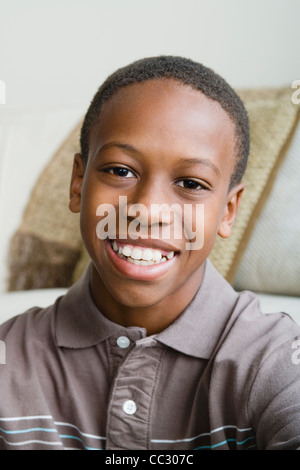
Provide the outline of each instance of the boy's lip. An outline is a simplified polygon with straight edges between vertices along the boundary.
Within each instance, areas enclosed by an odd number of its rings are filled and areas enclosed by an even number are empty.
[[[126,277],[133,280],[148,281],[155,280],[160,277],[167,273],[172,267],[177,260],[178,254],[177,250],[174,255],[172,259],[156,264],[146,266],[133,264],[126,260],[121,258],[113,249],[111,245],[111,241],[107,240],[106,246],[108,255],[112,263],[117,271],[122,274]],[[154,244],[148,244],[147,243],[147,247],[153,247],[154,249]],[[170,250],[170,246],[169,249],[164,251],[174,251],[176,250]],[[136,246],[141,246],[140,244],[135,243]],[[159,247],[163,246],[160,242]],[[122,243],[126,242],[123,239]],[[139,240],[132,240],[136,242]],[[146,247],[144,243],[142,246]],[[156,243],[156,248],[158,245]],[[134,244],[130,242],[130,244]]]
[[[117,237],[113,239],[110,239],[110,241],[116,240],[117,243],[130,245],[157,250],[161,251],[162,253],[167,255],[168,253],[173,251],[173,252],[178,254],[181,250],[177,247],[176,246],[169,243],[167,243],[159,239],[151,238],[145,238],[131,239],[119,237]]]

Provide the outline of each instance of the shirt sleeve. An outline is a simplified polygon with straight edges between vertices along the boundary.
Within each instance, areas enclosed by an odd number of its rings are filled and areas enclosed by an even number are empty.
[[[248,414],[253,426],[256,430],[257,448],[263,450],[293,450],[300,449],[300,337],[294,336],[278,345],[272,351],[268,350],[259,366],[250,392],[248,404]]]

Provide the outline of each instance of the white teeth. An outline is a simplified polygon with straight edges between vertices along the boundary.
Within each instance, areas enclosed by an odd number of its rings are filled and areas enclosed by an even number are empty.
[[[126,259],[128,260],[127,261],[131,262],[133,264],[140,265],[140,261],[135,259],[133,259],[130,257]]]
[[[142,260],[149,261],[153,259],[153,252],[152,250],[147,248],[148,249],[143,250],[142,255]]]
[[[140,260],[142,257],[142,250],[138,248],[133,248],[131,251],[130,257],[135,260]]]
[[[132,247],[128,245],[124,245],[123,247],[119,247],[116,241],[117,240],[113,240],[112,245],[113,250],[118,253],[119,256],[134,264],[147,266],[146,265],[160,264],[158,263],[164,262],[173,258],[174,256],[174,251],[168,253],[168,255],[164,255],[158,250],[153,250],[149,248],[144,249],[137,247]]]
[[[123,248],[122,254],[127,257],[131,256],[131,248],[129,246],[125,245]]]
[[[161,261],[162,257],[162,255],[160,251],[156,250],[154,251],[153,252],[153,261],[156,261],[157,262]]]

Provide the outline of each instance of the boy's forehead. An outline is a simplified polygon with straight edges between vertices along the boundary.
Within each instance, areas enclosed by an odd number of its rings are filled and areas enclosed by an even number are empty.
[[[136,112],[136,108],[140,107],[142,112],[146,113],[149,109],[149,104],[154,110],[154,106],[160,104],[161,106],[165,105],[170,109],[179,108],[182,113],[187,112],[191,112],[191,108],[195,108],[205,103],[211,107],[222,112],[229,118],[226,112],[222,109],[220,104],[208,97],[202,92],[195,89],[188,85],[170,78],[161,78],[146,81],[125,86],[119,90],[106,102],[102,105],[101,115],[114,112],[119,112],[121,109],[130,113],[130,111]]]
[[[103,106],[98,120],[92,130],[90,137],[90,149],[92,154],[109,140],[120,139],[130,139],[135,138],[143,140],[148,136],[154,145],[162,142],[177,145],[179,149],[187,145],[196,152],[199,142],[202,147],[211,147],[214,141],[216,149],[220,144],[233,155],[235,144],[235,135],[233,122],[218,102],[206,97],[203,93],[172,79],[156,79],[130,85],[122,88],[109,99]]]

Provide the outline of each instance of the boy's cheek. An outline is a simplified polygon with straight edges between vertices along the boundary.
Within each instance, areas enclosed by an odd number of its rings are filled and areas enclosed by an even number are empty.
[[[206,207],[204,204],[198,204],[193,209],[192,216],[187,217],[184,224],[187,242],[186,243],[186,249],[191,251],[200,250],[208,256],[214,244],[217,237],[219,224],[219,212],[217,207],[211,208]]]
[[[204,243],[205,221],[205,217],[204,204],[185,204],[184,207],[183,218],[183,222],[185,238],[185,250],[199,250],[203,247]]]

